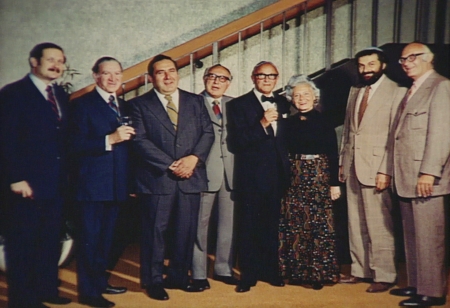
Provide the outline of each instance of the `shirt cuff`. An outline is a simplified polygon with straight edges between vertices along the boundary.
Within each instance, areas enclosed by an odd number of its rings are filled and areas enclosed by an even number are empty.
[[[108,151],[112,151],[112,146],[109,142],[109,139],[107,134],[105,137],[105,150]]]

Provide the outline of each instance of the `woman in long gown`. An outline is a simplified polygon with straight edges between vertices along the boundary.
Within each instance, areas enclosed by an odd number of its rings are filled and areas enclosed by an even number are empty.
[[[338,178],[338,155],[336,134],[334,129],[320,112],[315,109],[320,93],[314,83],[305,76],[301,75],[292,76],[286,88],[286,96],[299,112],[289,118],[289,128],[288,147],[291,165],[290,186],[282,201],[279,230],[279,262],[281,276],[293,284],[310,284],[315,289],[321,289],[324,283],[333,283],[339,280],[339,268],[335,251],[335,236],[332,211],[332,201],[340,197],[340,190]]]

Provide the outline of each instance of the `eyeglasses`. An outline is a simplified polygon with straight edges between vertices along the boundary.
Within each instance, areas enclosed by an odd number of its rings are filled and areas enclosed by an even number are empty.
[[[402,64],[407,61],[410,62],[412,62],[416,60],[417,56],[423,55],[427,53],[418,53],[416,54],[412,54],[406,57],[400,57],[398,61],[401,65]]]
[[[229,77],[221,75],[217,75],[212,73],[209,73],[204,76],[205,79],[215,81],[217,79],[222,83],[224,83],[231,80]]]
[[[252,75],[257,79],[259,80],[263,80],[267,78],[270,80],[275,80],[278,76],[278,74],[267,74],[260,73]]]

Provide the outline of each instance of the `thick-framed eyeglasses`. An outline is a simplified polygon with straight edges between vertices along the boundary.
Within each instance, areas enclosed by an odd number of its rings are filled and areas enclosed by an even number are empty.
[[[226,83],[224,82],[230,81],[230,78],[226,76],[213,74],[214,73],[209,73],[204,76],[205,79],[215,81],[217,79],[222,83]]]
[[[267,78],[270,80],[275,80],[278,76],[278,74],[267,74],[260,73],[252,75],[257,79],[259,80],[263,80]]]
[[[417,56],[423,55],[427,53],[415,53],[417,54],[412,54],[406,57],[400,57],[398,61],[401,65],[402,64],[407,61],[410,62],[412,62],[416,60]]]

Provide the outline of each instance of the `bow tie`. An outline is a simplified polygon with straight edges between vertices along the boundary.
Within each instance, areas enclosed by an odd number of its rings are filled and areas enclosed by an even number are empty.
[[[263,95],[261,97],[261,101],[264,102],[269,101],[267,102],[275,103],[275,101],[274,97],[270,97]]]

